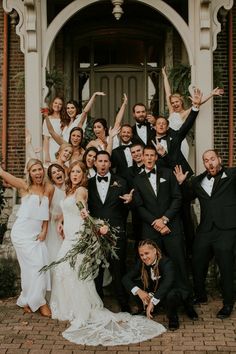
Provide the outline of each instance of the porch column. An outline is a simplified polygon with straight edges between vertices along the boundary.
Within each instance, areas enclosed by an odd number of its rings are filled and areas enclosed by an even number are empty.
[[[21,50],[24,54],[25,64],[25,125],[32,137],[32,143],[34,147],[38,147],[42,146],[42,122],[40,110],[41,106],[41,99],[42,95],[41,90],[42,85],[41,82],[41,69],[42,65],[41,42],[41,1],[37,0],[3,0],[3,8],[9,14],[14,8],[20,18],[16,27],[16,32],[20,37],[20,44]]]
[[[192,72],[192,82],[196,87],[201,88],[204,97],[211,92],[213,88],[213,59],[212,52],[211,29],[211,16],[210,1],[195,0],[194,2],[189,0],[189,24],[193,37],[195,54],[194,52],[194,66],[191,68]],[[196,174],[198,174],[204,170],[202,162],[202,155],[205,150],[214,147],[214,137],[213,135],[214,131],[213,103],[212,99],[200,107],[201,108],[196,121],[195,130],[195,142],[196,164]]]
[[[34,147],[38,147],[42,146],[42,120],[40,110],[42,105],[41,98],[42,95],[41,90],[42,85],[41,80],[41,68],[42,64],[41,55],[41,16],[40,1],[24,1],[25,17],[25,97],[26,127],[29,131],[32,137],[32,143]]]

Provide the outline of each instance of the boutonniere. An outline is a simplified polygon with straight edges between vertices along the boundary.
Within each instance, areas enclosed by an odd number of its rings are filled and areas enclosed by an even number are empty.
[[[114,181],[110,186],[111,187],[121,187],[121,185],[118,181]]]

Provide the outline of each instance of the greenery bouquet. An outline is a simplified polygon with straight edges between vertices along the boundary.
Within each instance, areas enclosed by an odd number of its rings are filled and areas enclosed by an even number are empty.
[[[78,241],[75,242],[70,250],[65,255],[65,256],[41,268],[40,271],[46,271],[63,262],[69,262],[70,266],[75,269],[77,258],[79,254],[84,255],[78,270],[78,278],[81,280],[91,280],[97,277],[100,266],[107,268],[109,267],[109,257],[118,258],[116,251],[117,236],[116,235],[118,228],[112,227],[110,225],[107,221],[91,217],[88,213],[80,229],[77,233],[78,237]],[[80,201],[77,205],[80,210],[84,209],[84,206]]]

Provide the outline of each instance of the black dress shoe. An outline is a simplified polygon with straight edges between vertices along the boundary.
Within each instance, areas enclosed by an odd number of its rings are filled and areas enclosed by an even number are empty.
[[[120,311],[122,312],[126,312],[131,313],[132,312],[130,306],[127,304],[120,304]]]
[[[176,315],[169,317],[169,322],[168,326],[169,330],[174,331],[178,329],[179,327],[179,320],[177,315]]]
[[[224,319],[229,317],[232,311],[233,307],[233,305],[224,305],[221,309],[217,314],[216,317],[220,319]]]
[[[184,306],[186,315],[192,320],[198,320],[198,315],[193,306],[191,305],[186,305]]]
[[[208,301],[208,299],[206,295],[205,296],[201,296],[194,298],[193,303],[194,304],[196,305],[201,304],[206,304]]]

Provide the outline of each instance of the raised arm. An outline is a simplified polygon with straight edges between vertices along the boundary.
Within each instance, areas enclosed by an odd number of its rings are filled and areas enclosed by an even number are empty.
[[[127,96],[124,92],[123,97],[123,102],[120,108],[120,109],[117,114],[115,120],[114,128],[118,129],[119,127],[120,129],[121,124],[124,114],[127,104],[128,101]]]
[[[76,196],[76,203],[82,203],[85,209],[87,209],[88,192],[86,188],[82,187],[80,187],[77,189]]]
[[[49,115],[44,114],[44,116],[47,128],[49,133],[56,142],[60,145],[61,145],[66,142],[60,135],[56,133],[52,125],[48,116]]]
[[[87,103],[82,112],[78,126],[82,128],[83,125],[87,117],[88,112],[91,110],[93,104],[94,104],[96,96],[103,96],[107,95],[103,92],[94,92],[93,94]]]
[[[113,146],[113,140],[115,136],[119,134],[120,129],[119,125],[116,129],[115,125],[114,127],[109,129],[109,134],[107,146],[105,150],[110,154],[111,157]]]
[[[0,169],[0,177],[3,178],[4,181],[10,185],[18,189],[25,191],[27,190],[27,185],[25,181],[21,178],[16,177],[8,172],[4,171],[1,166]]]
[[[166,103],[168,107],[169,113],[173,112],[173,109],[170,102],[170,97],[172,93],[171,92],[170,84],[166,73],[166,69],[164,66],[162,69],[162,73],[164,85],[165,95],[166,99]]]
[[[222,96],[224,92],[224,90],[219,88],[220,87],[216,87],[210,94],[205,97],[203,97],[201,104],[201,105],[208,101],[210,99],[215,96]]]

